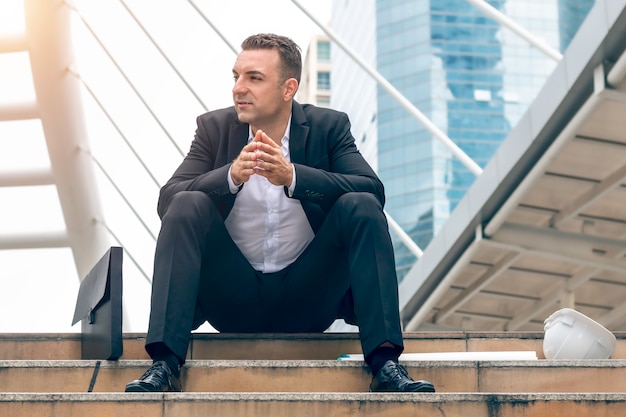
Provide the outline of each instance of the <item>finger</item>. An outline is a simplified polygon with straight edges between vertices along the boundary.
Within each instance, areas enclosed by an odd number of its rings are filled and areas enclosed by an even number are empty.
[[[263,131],[259,131],[261,132],[261,141],[262,143],[270,146],[273,148],[280,148],[280,146],[271,138],[264,132]]]
[[[272,160],[276,161],[283,157],[282,150],[281,148],[272,146],[264,143],[259,143],[259,147],[256,152],[259,159],[263,159],[267,160],[268,155],[273,157]]]
[[[235,164],[239,170],[252,170],[256,164],[257,156],[255,152],[242,152],[239,156],[235,162]]]
[[[256,150],[257,145],[255,142],[251,142],[247,144],[242,148],[242,153],[245,152],[254,152],[255,148]]]
[[[271,165],[272,158],[269,154],[262,152],[257,152],[255,161],[255,167],[263,167],[263,169],[265,169],[267,165]]]
[[[261,129],[258,129],[255,134],[254,138],[253,138],[252,142],[262,142],[262,138],[263,132]]]

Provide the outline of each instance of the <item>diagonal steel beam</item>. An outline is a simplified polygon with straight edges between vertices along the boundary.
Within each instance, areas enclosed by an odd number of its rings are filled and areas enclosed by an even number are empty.
[[[509,252],[499,261],[490,268],[478,279],[442,308],[435,316],[434,323],[440,323],[462,306],[466,302],[483,288],[497,278],[509,268],[514,263],[519,259],[523,252]]]
[[[306,15],[338,46],[366,72],[394,99],[408,112],[422,124],[432,135],[446,146],[463,164],[468,170],[477,176],[482,173],[482,168],[473,160],[432,122],[389,82],[389,81],[362,59],[326,25],[321,22],[314,16],[297,0],[291,1]]]
[[[559,62],[562,58],[562,54],[553,48],[544,41],[537,37],[513,20],[483,0],[467,0],[469,2],[488,16],[494,19],[504,26],[512,31],[553,60]]]
[[[596,249],[600,249],[599,253],[610,248],[615,252],[625,251],[626,242],[617,240],[557,231],[553,229],[542,229],[535,227],[505,224],[496,235],[489,238],[485,237],[481,244],[516,251],[524,251],[531,255],[557,259],[577,265],[583,265],[605,270],[626,274],[626,262],[613,257],[597,255]]]
[[[626,163],[623,166],[615,171],[599,183],[569,204],[552,218],[550,222],[552,227],[558,229],[567,221],[575,217],[587,208],[595,203],[599,199],[621,185],[626,179]]]
[[[573,291],[587,282],[596,274],[601,270],[597,268],[582,266],[568,279],[564,287],[563,283],[557,283],[551,286],[541,299],[531,304],[527,307],[517,312],[515,318],[505,323],[504,329],[507,331],[516,331],[531,320],[534,317],[543,313],[561,299],[564,289],[568,291]]]

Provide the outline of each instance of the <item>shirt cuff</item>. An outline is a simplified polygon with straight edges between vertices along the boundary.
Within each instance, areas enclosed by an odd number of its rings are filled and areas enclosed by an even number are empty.
[[[231,194],[237,194],[242,187],[243,183],[239,186],[235,185],[231,175],[232,164],[229,168],[227,175],[227,179],[229,187]]]
[[[292,164],[292,182],[290,186],[288,188],[288,195],[289,197],[293,197],[293,194],[295,190],[296,182],[296,173],[295,166],[296,165]]]

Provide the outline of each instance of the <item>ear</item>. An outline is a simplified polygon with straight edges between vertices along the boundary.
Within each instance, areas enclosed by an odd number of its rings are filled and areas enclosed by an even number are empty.
[[[298,89],[298,81],[294,78],[290,78],[285,81],[283,88],[283,100],[288,101],[292,100],[296,93]]]

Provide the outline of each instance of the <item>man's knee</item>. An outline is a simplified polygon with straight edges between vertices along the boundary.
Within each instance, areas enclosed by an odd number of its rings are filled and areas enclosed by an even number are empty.
[[[199,191],[182,191],[177,193],[172,197],[162,221],[169,221],[177,219],[186,219],[188,220],[203,217],[210,213],[215,207],[208,195]]]
[[[338,198],[335,204],[342,212],[347,213],[353,216],[366,216],[366,217],[378,215],[382,213],[382,208],[379,201],[373,194],[365,192],[353,192],[344,194]]]

